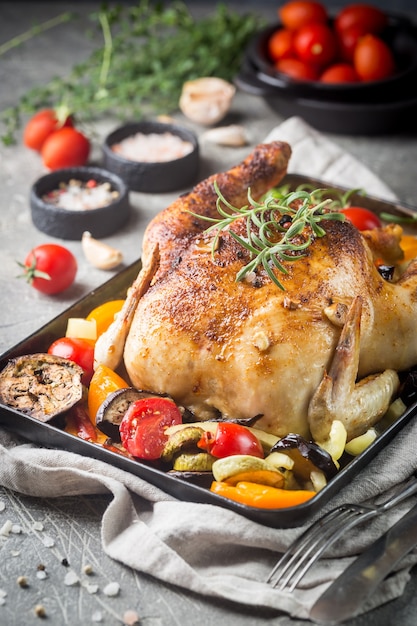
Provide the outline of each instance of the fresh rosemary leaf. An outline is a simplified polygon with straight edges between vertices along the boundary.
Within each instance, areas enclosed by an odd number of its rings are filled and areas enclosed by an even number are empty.
[[[301,188],[291,192],[285,187],[268,192],[260,202],[254,201],[248,188],[248,204],[241,208],[235,207],[224,198],[215,181],[214,186],[217,196],[216,205],[220,218],[205,217],[197,214],[192,214],[211,223],[206,232],[215,232],[212,248],[213,259],[218,248],[218,241],[222,231],[225,231],[238,243],[249,252],[252,258],[236,275],[236,281],[243,281],[249,273],[256,271],[261,265],[268,276],[280,289],[285,290],[274,269],[285,275],[288,271],[282,262],[286,261],[292,262],[303,257],[303,252],[311,245],[313,238],[326,236],[326,232],[319,222],[331,220],[345,221],[345,215],[339,211],[334,211],[328,208],[332,202],[332,198],[325,198],[325,194],[320,193],[320,202],[316,202],[314,192],[310,193]],[[231,225],[242,218],[246,218],[246,238],[239,235],[233,229]],[[281,220],[284,215],[288,218],[282,226]]]

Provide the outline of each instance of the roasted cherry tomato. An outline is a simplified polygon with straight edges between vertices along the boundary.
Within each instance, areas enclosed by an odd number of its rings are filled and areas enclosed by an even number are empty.
[[[48,169],[53,170],[70,167],[82,166],[86,164],[90,153],[90,142],[86,136],[76,129],[67,127],[56,131],[47,137],[41,149],[41,154],[44,164]]]
[[[211,432],[205,431],[201,439],[198,443],[198,447],[207,451],[214,456],[220,458],[237,454],[250,455],[261,458],[264,457],[263,447],[255,435],[249,430],[243,426],[232,422],[219,422],[214,437]]]
[[[66,248],[57,244],[43,244],[34,248],[27,256],[23,264],[19,263],[24,270],[24,275],[26,279],[35,289],[49,295],[59,293],[70,287],[74,281],[77,271],[77,263],[73,254]]]
[[[84,385],[88,386],[94,373],[93,364],[94,366],[94,342],[85,339],[65,337],[63,337],[54,341],[48,349],[48,353],[53,355],[62,357],[70,360],[76,363],[82,367],[84,371],[84,375],[82,381]]]
[[[347,219],[359,230],[370,230],[381,227],[382,223],[380,219],[376,214],[369,210],[361,207],[355,207],[354,206],[341,209],[341,212],[345,214]]]
[[[356,3],[343,7],[336,16],[334,24],[336,30],[341,31],[345,30],[354,26],[359,26],[363,32],[377,34],[381,32],[386,26],[388,22],[387,16],[383,11],[376,7],[371,5],[360,3]]]
[[[294,38],[294,32],[288,29],[282,28],[274,32],[268,40],[268,53],[270,58],[274,61],[285,58],[293,57],[295,52],[293,44]]]
[[[353,60],[355,69],[362,81],[369,81],[385,79],[392,75],[395,69],[395,63],[393,55],[389,47],[383,40],[372,34],[368,34],[361,37],[355,48]]]
[[[328,67],[324,71],[320,77],[320,81],[324,83],[351,83],[358,82],[359,78],[353,66],[347,63],[338,63]]]
[[[71,127],[73,124],[71,117],[64,111],[60,112],[53,109],[44,109],[35,114],[27,123],[24,130],[23,137],[24,144],[33,150],[40,151],[47,137],[57,130],[63,127]]]
[[[283,25],[290,30],[297,30],[305,25],[318,22],[321,23],[325,23],[328,18],[327,11],[321,3],[313,1],[301,0],[293,0],[288,2],[278,9],[278,15]]]
[[[86,319],[90,321],[94,319],[96,321],[97,337],[107,330],[107,329],[114,320],[117,313],[119,313],[124,303],[124,300],[113,300],[104,303],[98,306],[94,309],[88,314]]]
[[[95,442],[104,441],[106,437],[91,424],[87,410],[83,405],[78,404],[71,408],[71,409],[66,416],[66,425],[65,430],[71,434],[73,434],[85,440]]]
[[[98,408],[111,393],[120,389],[130,387],[124,379],[111,369],[104,365],[99,365],[96,369],[91,380],[88,391],[88,410],[91,422],[95,425],[96,423],[96,416]]]
[[[182,415],[178,408],[173,401],[167,398],[152,397],[138,400],[132,403],[129,407],[121,422],[119,427],[122,444],[131,455],[142,459],[153,460],[160,458],[165,444],[168,438],[164,430],[170,426],[182,423]]]
[[[296,80],[317,80],[319,76],[317,70],[312,66],[296,58],[287,58],[283,59],[280,59],[275,65],[276,70]]]
[[[337,48],[334,34],[330,28],[325,24],[319,23],[311,23],[302,27],[295,33],[294,40],[294,47],[300,60],[313,65],[323,67],[329,64],[335,57]]]

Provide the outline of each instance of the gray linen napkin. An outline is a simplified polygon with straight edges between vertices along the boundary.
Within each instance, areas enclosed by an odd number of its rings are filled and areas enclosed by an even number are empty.
[[[281,553],[304,528],[272,529],[248,520],[237,514],[217,506],[179,501],[141,479],[108,464],[65,451],[40,448],[0,429],[0,484],[24,494],[46,498],[109,492],[113,497],[102,518],[102,543],[104,551],[111,557],[133,568],[167,582],[213,598],[224,598],[243,605],[271,607],[282,614],[282,624],[288,623],[288,615],[303,619],[308,618],[309,609],[328,584],[348,565],[351,559],[405,512],[411,505],[411,501],[402,505],[338,543],[331,551],[309,574],[301,586],[291,595],[276,591],[264,582],[271,568]],[[344,185],[368,187],[368,182],[372,183],[372,194],[394,197],[371,172],[297,118],[292,118],[273,130],[269,136],[289,141],[294,148],[294,159],[290,171],[316,176]],[[415,445],[417,438],[417,424],[409,423],[383,452],[325,507],[323,511],[343,502],[371,501],[386,496],[408,478],[417,468]],[[411,567],[417,562],[415,551],[401,562],[395,574],[383,583],[364,610],[370,609],[401,595],[408,580]],[[310,159],[312,144],[316,155],[321,154],[321,163]]]

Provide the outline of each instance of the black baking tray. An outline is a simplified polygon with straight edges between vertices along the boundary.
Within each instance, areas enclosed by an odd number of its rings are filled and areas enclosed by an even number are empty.
[[[51,423],[44,423],[0,403],[0,424],[27,439],[40,445],[52,448],[61,448],[69,451],[101,460],[127,471],[151,483],[180,500],[217,505],[230,509],[260,524],[276,528],[295,527],[302,525],[314,514],[320,511],[326,503],[356,476],[395,436],[417,413],[417,403],[409,406],[402,416],[376,439],[364,452],[347,463],[319,494],[306,503],[284,509],[261,509],[240,504],[211,493],[207,487],[165,472],[147,463],[131,459],[67,433]],[[0,356],[0,370],[4,367],[10,359],[20,355],[46,351],[48,347],[56,338],[65,334],[68,317],[84,317],[95,307],[108,300],[124,298],[141,267],[141,261],[138,260],[86,296],[24,340]],[[386,212],[402,215],[413,215],[415,209],[398,204],[388,202],[367,196],[360,196],[360,205],[379,213]],[[281,183],[288,184],[293,188],[302,183],[308,183],[317,188],[329,187],[329,183],[299,175],[288,175]]]

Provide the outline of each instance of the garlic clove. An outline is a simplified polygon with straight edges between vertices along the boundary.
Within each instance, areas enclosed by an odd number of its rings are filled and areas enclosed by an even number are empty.
[[[121,252],[105,243],[93,238],[90,232],[85,231],[82,236],[81,243],[83,252],[88,262],[98,269],[107,270],[113,269],[122,263],[123,260],[123,256]]]
[[[192,121],[204,125],[208,126],[216,123],[223,119],[230,108],[236,89],[232,84],[222,79],[215,77],[204,77],[197,79],[185,82],[183,86],[179,102],[179,107],[183,114]]]
[[[237,147],[244,146],[248,143],[245,130],[241,125],[230,125],[228,126],[218,127],[207,130],[202,134],[201,139],[212,143],[214,143],[225,146],[230,146]]]

